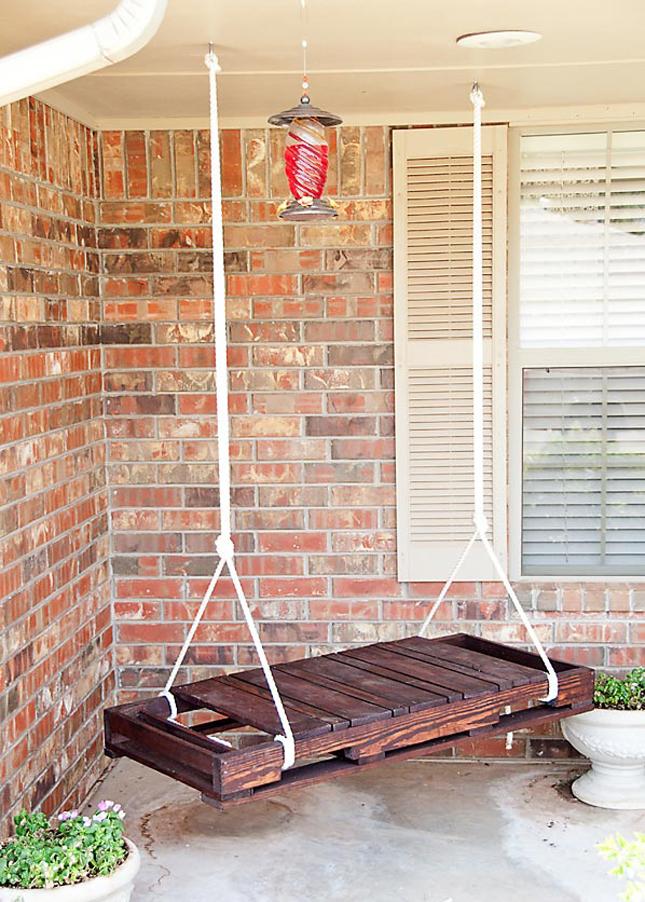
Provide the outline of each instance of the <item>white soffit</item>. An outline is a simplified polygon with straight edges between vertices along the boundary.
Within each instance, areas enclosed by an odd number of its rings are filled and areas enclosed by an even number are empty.
[[[645,78],[645,4],[638,0],[621,0],[619,16],[615,5],[584,0],[543,0],[538,4],[520,4],[515,0],[458,0],[442,5],[421,0],[308,0],[310,81],[314,103],[340,113],[347,122],[417,123],[458,121],[466,117],[467,92],[474,78],[486,86],[486,120],[531,120],[537,110],[551,110],[541,119],[638,117],[645,111],[642,89]],[[75,80],[42,95],[45,100],[94,125],[105,127],[142,127],[206,125],[207,81],[202,59],[209,39],[214,41],[222,66],[221,95],[222,125],[262,125],[270,114],[297,101],[300,85],[300,21],[298,0],[170,0],[166,19],[152,42],[137,55],[106,70]],[[0,7],[0,53],[7,53],[93,20],[114,8],[117,0],[2,0]],[[525,29],[540,32],[544,38],[535,44],[500,50],[459,48],[454,41],[461,34],[495,29]]]

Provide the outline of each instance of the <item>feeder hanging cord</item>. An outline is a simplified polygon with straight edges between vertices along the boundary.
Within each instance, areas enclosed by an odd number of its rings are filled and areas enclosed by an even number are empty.
[[[209,76],[212,218],[213,297],[214,319],[217,420],[218,469],[220,504],[220,533],[216,542],[216,549],[220,559],[161,695],[168,700],[171,720],[178,714],[176,702],[171,690],[181,666],[225,566],[228,570],[241,608],[261,665],[283,732],[274,737],[284,748],[283,770],[291,767],[295,761],[295,743],[292,729],[256,626],[236,570],[234,545],[231,538],[231,508],[227,353],[226,288],[224,266],[224,254],[217,90],[218,59],[211,46],[205,58]]]

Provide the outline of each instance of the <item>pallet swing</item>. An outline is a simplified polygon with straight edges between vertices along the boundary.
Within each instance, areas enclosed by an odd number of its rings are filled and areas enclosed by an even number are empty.
[[[592,708],[593,672],[587,668],[549,659],[488,539],[488,525],[484,514],[481,145],[481,112],[484,101],[479,87],[474,84],[470,97],[474,112],[473,143],[473,393],[474,467],[474,532],[416,637],[369,645],[270,667],[236,570],[231,528],[226,314],[217,100],[217,58],[211,50],[206,57],[210,89],[212,215],[218,450],[221,525],[216,547],[219,561],[161,695],[105,710],[105,749],[111,757],[126,756],[199,790],[204,800],[222,809],[288,789],[328,779],[385,761],[417,757],[479,737],[501,734],[555,720]],[[423,635],[475,542],[483,544],[538,654],[531,653],[461,633],[431,640]],[[225,567],[228,571],[260,662],[259,668],[176,686],[175,679]],[[250,727],[266,735],[256,744],[234,749],[221,734]],[[208,721],[191,725],[191,712],[208,710]]]

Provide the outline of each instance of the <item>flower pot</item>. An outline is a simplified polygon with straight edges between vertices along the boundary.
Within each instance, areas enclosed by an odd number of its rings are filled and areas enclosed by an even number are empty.
[[[57,887],[50,889],[24,889],[5,887],[0,887],[0,902],[129,902],[132,892],[135,879],[140,867],[140,856],[137,848],[130,840],[125,839],[128,849],[128,855],[124,862],[109,876],[96,877],[78,884]]]
[[[590,759],[592,763],[591,769],[573,782],[572,791],[576,797],[587,804],[609,809],[645,809],[645,711],[631,711],[596,709],[564,719],[562,725],[564,735],[574,748]]]

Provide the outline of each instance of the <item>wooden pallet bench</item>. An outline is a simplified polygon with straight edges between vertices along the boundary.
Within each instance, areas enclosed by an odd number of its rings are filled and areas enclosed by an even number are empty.
[[[262,671],[255,669],[175,687],[179,721],[169,721],[167,700],[158,697],[111,708],[105,711],[105,743],[107,755],[129,757],[199,790],[205,800],[221,809],[293,787],[324,780],[385,761],[416,757],[483,736],[504,733],[559,719],[592,708],[593,670],[553,660],[559,680],[559,697],[548,705],[539,701],[547,692],[547,680],[540,659],[534,654],[460,633],[439,639],[414,638],[385,642],[280,665],[272,669],[295,736],[296,766],[282,772],[283,748],[272,737],[282,731]],[[250,727],[267,735],[255,744],[236,749],[220,738],[224,733]],[[180,722],[185,713],[209,710],[209,720],[192,726]]]

